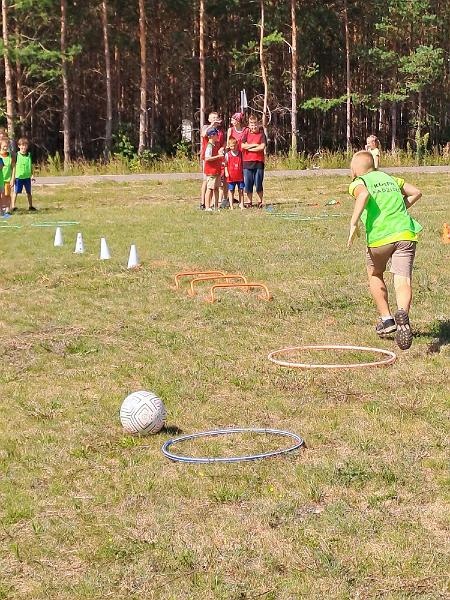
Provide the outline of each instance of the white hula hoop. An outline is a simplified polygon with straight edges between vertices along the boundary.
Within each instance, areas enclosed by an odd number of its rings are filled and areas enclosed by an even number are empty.
[[[346,345],[303,345],[305,346],[290,347],[284,348],[270,352],[267,359],[278,365],[285,367],[305,369],[351,369],[387,366],[395,362],[397,357],[394,352],[378,348]],[[334,350],[361,351],[372,352],[387,357],[382,360],[377,360],[372,362],[341,364],[320,364],[292,362],[276,358],[277,356],[294,352],[302,351],[305,350]]]
[[[230,463],[257,460],[286,454],[298,449],[304,445],[304,440],[296,434],[288,431],[260,428],[228,428],[230,429],[215,430],[202,432],[186,435],[171,439],[165,442],[161,450],[166,457],[176,462],[204,464],[205,463]],[[186,456],[172,453],[169,449],[171,446],[180,442],[203,437],[212,437],[231,434],[235,433],[257,433],[270,434],[287,437],[292,439],[296,442],[289,447],[279,450],[251,455],[245,455],[225,457],[198,457]]]

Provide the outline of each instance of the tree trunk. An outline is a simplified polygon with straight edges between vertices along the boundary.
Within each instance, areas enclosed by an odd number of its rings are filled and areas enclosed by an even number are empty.
[[[199,0],[199,56],[200,78],[200,129],[201,131],[205,123],[205,90],[206,86],[205,63],[204,38],[205,34],[204,1],[205,0]]]
[[[102,0],[101,7],[101,14],[104,49],[106,80],[106,121],[105,132],[104,155],[105,160],[109,160],[111,151],[112,141],[112,96],[111,73],[111,64],[109,44],[108,25],[108,9],[107,0]]]
[[[351,152],[351,83],[350,60],[350,42],[349,38],[348,15],[347,0],[344,0],[344,8],[343,12],[344,20],[345,40],[346,58],[346,129],[346,142],[347,152]]]
[[[70,97],[68,77],[68,70],[66,53],[67,51],[67,0],[61,0],[61,34],[60,38],[61,46],[62,68],[63,96],[63,130],[64,162],[64,170],[66,171],[69,167],[71,158],[70,135]]]
[[[265,134],[267,138],[267,127],[268,121],[267,116],[268,110],[268,83],[266,70],[264,60],[263,43],[265,27],[264,0],[260,0],[260,13],[261,19],[260,26],[259,55],[261,72],[264,88],[263,111],[262,118],[262,122]]]
[[[16,86],[17,96],[18,114],[20,122],[19,126],[20,128],[20,136],[26,136],[25,127],[26,112],[25,109],[25,102],[22,84],[23,76],[22,66],[20,62],[19,55],[19,28],[17,22],[15,27],[16,47]]]
[[[147,63],[147,57],[146,38],[147,34],[146,27],[145,0],[139,0],[139,32],[140,54],[140,105],[139,128],[139,140],[138,153],[140,154],[145,150],[147,143]]]
[[[292,63],[291,70],[291,152],[294,157],[297,153],[297,32],[296,9],[296,0],[291,0],[291,26],[292,30],[291,47],[291,59]]]
[[[12,140],[14,137],[14,124],[15,120],[14,101],[13,90],[12,73],[9,52],[9,42],[8,19],[8,0],[2,0],[2,17],[3,33],[4,57],[5,77],[7,120],[8,135]]]
[[[391,151],[394,152],[396,151],[397,123],[397,104],[394,100],[391,105]]]

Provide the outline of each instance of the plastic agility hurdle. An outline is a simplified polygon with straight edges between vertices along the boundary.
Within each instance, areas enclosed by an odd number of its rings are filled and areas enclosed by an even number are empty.
[[[272,297],[266,285],[259,283],[222,283],[220,284],[216,284],[212,286],[210,291],[210,295],[205,298],[205,301],[212,303],[214,303],[216,299],[215,292],[220,289],[227,289],[231,288],[240,289],[245,289],[249,290],[258,288],[264,292],[258,296],[262,300],[270,301]]]
[[[174,278],[175,280],[175,289],[180,289],[180,279],[188,277],[204,276],[209,275],[226,275],[223,271],[212,270],[214,271],[190,271],[180,272],[176,274]]]
[[[196,283],[200,283],[206,281],[215,281],[223,279],[227,280],[238,280],[244,283],[248,283],[246,277],[240,274],[227,274],[225,275],[210,275],[194,278],[190,283],[190,287],[187,293],[189,296],[194,297],[196,294],[194,287]]]

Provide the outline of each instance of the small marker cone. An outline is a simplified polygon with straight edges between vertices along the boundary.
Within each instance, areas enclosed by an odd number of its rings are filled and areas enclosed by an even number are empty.
[[[82,234],[80,231],[79,233],[77,233],[76,243],[74,253],[75,253],[79,254],[84,253],[84,244]]]
[[[100,255],[100,259],[103,260],[107,260],[111,258],[110,252],[105,238],[103,236],[101,239]]]
[[[450,244],[450,225],[446,223],[445,222],[443,226],[442,237],[442,242],[445,244]]]
[[[56,230],[54,240],[54,245],[55,247],[59,247],[63,246],[63,238],[62,231],[61,227],[57,227]]]
[[[130,248],[130,250],[127,268],[132,269],[140,266],[140,264],[137,252],[136,245],[132,244]]]

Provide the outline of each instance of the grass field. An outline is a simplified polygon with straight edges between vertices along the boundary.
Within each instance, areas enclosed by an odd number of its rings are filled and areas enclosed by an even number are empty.
[[[23,228],[0,230],[1,256],[0,374],[2,413],[0,425],[0,600],[200,599],[243,600],[448,598],[449,521],[447,453],[450,360],[450,246],[440,244],[442,223],[450,220],[449,176],[422,176],[408,178],[425,192],[413,215],[425,225],[416,263],[413,323],[417,332],[413,346],[392,367],[357,371],[308,372],[282,369],[267,361],[268,351],[285,346],[313,343],[343,343],[395,349],[393,340],[379,340],[373,330],[376,317],[365,282],[363,242],[345,250],[351,204],[345,178],[268,180],[266,194],[278,209],[314,216],[324,212],[342,215],[325,220],[285,221],[256,210],[206,214],[196,210],[198,182],[183,182],[36,188],[35,201],[41,212],[31,215],[23,210],[6,222]],[[169,462],[160,452],[161,444],[179,430],[185,433],[229,426],[283,428],[304,436],[307,449],[286,457],[245,464],[192,466]],[[270,303],[258,301],[255,294],[224,292],[214,305],[171,289],[174,274],[187,268],[218,268],[241,273],[267,284],[274,297]],[[168,410],[168,430],[144,439],[124,435],[117,414],[127,393],[140,389],[152,390],[162,398]],[[280,440],[245,437],[186,445],[185,451],[238,453],[279,447]],[[32,223],[51,220],[80,221],[80,226],[64,227],[65,247],[53,248],[54,228],[31,227]],[[136,243],[144,267],[134,273],[125,268],[130,243]],[[100,236],[106,236],[113,259],[98,261]],[[83,231],[87,254],[73,255],[76,231]],[[323,207],[328,198],[340,199],[342,206]],[[433,341],[439,352],[428,351]],[[325,353],[324,362],[337,358]]]

